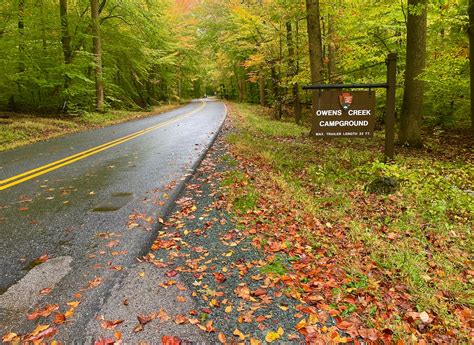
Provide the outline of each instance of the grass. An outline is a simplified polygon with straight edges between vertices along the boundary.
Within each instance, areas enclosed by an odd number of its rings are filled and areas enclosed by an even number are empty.
[[[3,114],[4,118],[0,118],[0,152],[27,145],[38,141],[45,140],[71,133],[114,124],[132,120],[165,112],[175,108],[180,105],[173,104],[156,107],[150,112],[134,112],[118,110],[109,111],[105,113],[85,113],[79,116],[69,117],[65,116],[61,117],[41,117],[32,115],[11,113]]]
[[[362,243],[366,252],[391,284],[405,283],[419,311],[430,310],[446,320],[446,324],[456,327],[457,319],[452,311],[458,306],[474,307],[474,281],[472,259],[474,255],[473,219],[474,204],[472,194],[474,178],[472,147],[460,140],[458,145],[446,145],[443,137],[429,136],[424,150],[413,152],[400,147],[394,164],[383,164],[383,132],[377,132],[374,138],[369,140],[315,140],[308,138],[308,128],[296,125],[288,121],[274,121],[264,108],[246,104],[230,104],[233,111],[233,124],[239,130],[228,135],[227,139],[237,154],[264,164],[266,176],[274,181],[285,194],[325,223],[338,225],[346,229],[347,236],[354,243]],[[388,196],[369,194],[364,188],[379,175],[396,178],[401,184],[399,192]],[[357,278],[351,286],[344,286],[343,290],[365,288],[372,283],[360,271],[353,261],[348,260],[344,268],[350,274]],[[307,231],[303,234],[307,239],[309,246],[316,250],[322,246],[331,246],[334,255],[339,255],[337,245],[332,244],[330,239],[318,237]],[[256,194],[264,191],[254,190]]]

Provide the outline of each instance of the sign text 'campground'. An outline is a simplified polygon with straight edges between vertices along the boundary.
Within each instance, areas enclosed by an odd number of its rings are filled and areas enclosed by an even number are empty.
[[[343,91],[331,90],[322,92],[319,96],[318,105],[316,108],[316,118],[315,135],[325,137],[372,137],[375,123],[375,91],[357,91],[349,92]]]

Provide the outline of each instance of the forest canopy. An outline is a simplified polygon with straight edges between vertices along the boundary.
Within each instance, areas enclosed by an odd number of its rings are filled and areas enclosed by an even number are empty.
[[[414,77],[424,85],[423,123],[448,127],[469,127],[470,113],[468,0],[412,0],[408,1],[376,0],[367,1],[351,0],[327,1],[299,0],[9,0],[0,3],[0,76],[0,109],[22,111],[75,113],[108,107],[125,109],[144,108],[160,103],[200,97],[210,94],[240,101],[257,102],[274,109],[275,117],[294,116],[299,123],[312,98],[301,90],[301,86],[312,82],[308,29],[308,4],[317,4],[320,51],[317,61],[322,83],[379,82],[385,80],[386,70],[384,62],[390,52],[398,53],[398,69],[397,112],[401,112],[405,83],[407,44],[407,22],[410,15],[416,17],[426,10],[426,63],[421,73]],[[384,97],[379,97],[378,103],[380,118],[384,113]],[[91,10],[95,2],[97,9],[96,20]],[[96,92],[103,93],[103,102]]]

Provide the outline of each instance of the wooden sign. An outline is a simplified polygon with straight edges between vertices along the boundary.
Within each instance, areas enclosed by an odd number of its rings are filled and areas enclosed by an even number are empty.
[[[321,137],[341,138],[342,137],[356,137],[361,138],[373,136],[375,121],[375,91],[354,91],[330,90],[320,92],[318,103],[315,109],[315,118],[314,135]]]

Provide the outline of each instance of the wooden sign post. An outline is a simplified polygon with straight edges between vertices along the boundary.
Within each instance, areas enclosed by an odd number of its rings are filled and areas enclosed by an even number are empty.
[[[392,161],[394,157],[395,123],[396,68],[397,58],[397,53],[390,53],[386,59],[387,69],[387,79],[386,83],[374,84],[320,84],[303,86],[303,90],[319,90],[318,104],[312,108],[317,118],[316,127],[313,134],[317,136],[330,138],[345,137],[372,137],[375,107],[375,92],[370,90],[383,87],[387,90],[386,94],[385,131],[385,161]],[[362,92],[334,92],[339,89],[368,89],[368,91]],[[322,93],[321,90],[331,90]]]

